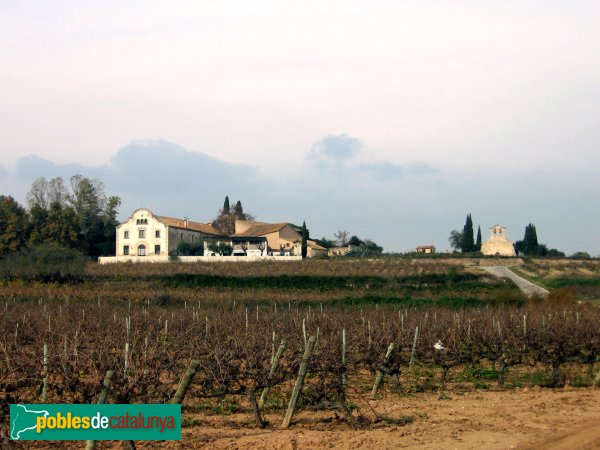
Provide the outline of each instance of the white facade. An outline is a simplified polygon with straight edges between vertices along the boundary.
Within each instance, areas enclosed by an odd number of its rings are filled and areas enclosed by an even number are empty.
[[[482,243],[481,251],[484,255],[501,256],[516,256],[516,254],[513,243],[507,239],[506,232],[506,227],[500,225],[496,225],[490,228],[490,237],[486,242]]]
[[[220,232],[209,225],[192,222],[187,219],[178,219],[154,215],[149,209],[141,208],[134,211],[127,221],[116,226],[116,257],[135,258],[162,256],[167,257],[172,252],[176,250],[179,243],[185,241],[192,243],[203,240],[208,237],[220,237]]]
[[[165,225],[157,221],[151,211],[144,209],[139,209],[134,211],[128,220],[120,224],[116,228],[116,256],[135,256],[168,255],[168,230]]]

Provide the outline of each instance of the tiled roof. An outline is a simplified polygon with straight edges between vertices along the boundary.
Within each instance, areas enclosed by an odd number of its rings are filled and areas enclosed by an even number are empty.
[[[211,225],[187,220],[187,228],[185,224],[185,219],[181,219],[162,216],[154,216],[158,221],[162,223],[171,227],[175,227],[183,229],[187,229],[200,232],[205,234],[219,236],[225,236],[225,234]]]
[[[277,223],[273,224],[257,222],[246,230],[242,232],[233,234],[231,237],[258,237],[275,232],[279,231],[290,224],[286,223]]]
[[[323,247],[316,242],[312,240],[307,240],[307,247],[311,248],[315,250],[324,250],[324,251],[328,250],[327,248]],[[299,239],[294,241],[295,244],[301,243],[301,240]]]
[[[307,246],[315,250],[322,250],[326,251],[327,249],[324,247],[311,240],[307,240]]]

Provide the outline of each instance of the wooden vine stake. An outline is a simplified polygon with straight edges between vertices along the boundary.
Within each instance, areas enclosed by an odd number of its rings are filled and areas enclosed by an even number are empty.
[[[282,428],[287,429],[289,426],[301,391],[308,368],[310,359],[316,340],[316,336],[310,336],[308,339],[296,381],[294,386],[285,417],[282,424]]]
[[[345,390],[347,386],[347,379],[346,358],[346,332],[345,327],[342,331],[342,367],[343,365],[342,371],[343,369],[342,376],[342,388]]]
[[[44,373],[42,393],[42,402],[46,402],[47,400],[48,382],[48,347],[46,343],[44,343],[43,348],[43,359]]]
[[[185,373],[174,396],[171,400],[170,404],[181,404],[187,392],[198,369],[200,362],[196,360],[191,360]]]
[[[112,383],[112,379],[114,375],[113,371],[109,370],[106,374],[103,383],[98,399],[97,403],[102,404],[106,403],[109,391]],[[96,445],[96,441],[92,440],[88,440],[86,443],[86,450],[94,450]]]
[[[386,353],[384,359],[383,363],[376,377],[376,379],[372,389],[371,395],[371,399],[375,399],[379,388],[384,378],[386,368],[390,357],[393,351],[395,346],[393,342],[389,344],[389,345]]]
[[[409,364],[409,366],[412,366],[416,360],[416,356],[418,339],[419,330],[418,325],[415,329],[414,341],[413,342],[411,357]]]
[[[269,379],[272,378],[279,367],[280,361],[287,346],[287,341],[284,339],[282,339],[279,347],[276,354],[274,355],[271,366],[269,374]],[[267,385],[263,390],[260,398],[258,404],[258,408],[263,408],[265,402],[270,389]]]

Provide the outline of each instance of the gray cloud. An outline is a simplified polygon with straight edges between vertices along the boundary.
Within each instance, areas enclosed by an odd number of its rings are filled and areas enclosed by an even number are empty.
[[[434,171],[433,167],[425,163],[411,163],[403,166],[389,161],[381,161],[370,163],[357,162],[357,158],[363,149],[363,143],[358,139],[347,134],[327,135],[312,145],[305,158],[312,167],[321,170],[331,170],[335,172],[336,177],[345,176],[353,178],[358,177],[362,178],[367,177],[380,181],[389,181],[411,175],[424,175]]]
[[[414,163],[404,166],[386,161],[379,162],[368,164],[361,164],[355,167],[353,171],[359,174],[366,174],[381,181],[388,181],[398,179],[396,178],[412,175],[416,176],[429,174],[435,172],[435,169],[430,165],[423,163]]]
[[[320,140],[313,144],[307,156],[308,160],[319,165],[335,165],[353,158],[359,154],[363,146],[360,140],[345,134],[339,135],[327,135]]]

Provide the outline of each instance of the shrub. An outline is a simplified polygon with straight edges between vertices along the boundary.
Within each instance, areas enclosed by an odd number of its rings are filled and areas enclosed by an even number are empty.
[[[23,279],[47,282],[55,281],[59,282],[78,281],[83,279],[87,259],[80,251],[53,242],[42,244],[7,256],[0,261],[0,274],[7,279]]]
[[[180,242],[177,246],[176,255],[183,256],[204,256],[204,241],[200,241],[192,242],[184,241]]]

